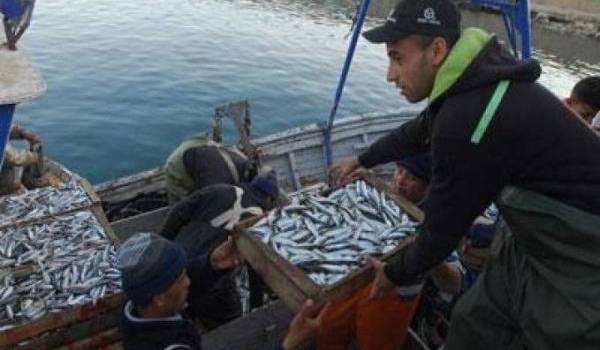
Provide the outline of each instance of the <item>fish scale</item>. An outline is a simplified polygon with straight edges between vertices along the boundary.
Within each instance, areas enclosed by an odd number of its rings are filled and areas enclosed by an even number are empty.
[[[383,191],[379,191],[362,180],[331,192],[328,197],[322,197],[316,193],[302,192],[291,194],[291,202],[290,206],[277,209],[251,227],[248,232],[261,238],[264,243],[270,245],[278,253],[308,273],[309,277],[317,284],[326,285],[334,284],[362,265],[366,255],[381,255],[393,249],[404,239],[415,232],[417,224],[392,201]],[[287,214],[287,218],[282,220],[282,212]],[[290,220],[294,220],[297,225],[289,225]]]
[[[7,275],[2,278],[0,284],[0,328],[6,329],[25,321],[36,319],[49,313],[80,304],[95,301],[120,289],[121,283],[119,270],[115,269],[116,252],[102,227],[91,211],[80,211],[75,213],[55,217],[55,221],[48,223],[42,223],[16,228],[11,227],[0,232],[0,264],[8,270],[27,265],[39,266],[38,270],[23,276]],[[9,246],[14,246],[12,255],[20,254],[31,260],[25,263],[7,255]]]

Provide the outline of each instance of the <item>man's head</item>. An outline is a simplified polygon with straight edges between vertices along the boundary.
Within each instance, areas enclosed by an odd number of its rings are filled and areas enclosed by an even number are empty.
[[[565,101],[570,108],[589,124],[591,123],[593,118],[600,110],[600,76],[592,76],[580,80],[574,87],[570,96]]]
[[[117,252],[117,265],[122,275],[123,289],[126,295],[138,309],[151,309],[153,313],[165,316],[172,315],[182,310],[186,302],[190,282],[185,270],[186,264],[186,257],[182,248],[168,240],[154,233],[137,233],[124,242]]]
[[[455,5],[449,0],[402,0],[388,17],[385,23],[364,33],[364,37],[372,43],[385,43],[389,60],[389,64],[387,72],[387,80],[395,84],[410,102],[418,102],[428,97],[432,90],[436,74],[449,52],[460,36],[460,14]]]
[[[259,174],[252,180],[251,185],[257,189],[261,192],[267,196],[263,205],[263,209],[268,210],[273,209],[275,201],[279,196],[279,188],[276,171],[272,170],[267,172]]]
[[[397,167],[394,173],[394,187],[398,193],[402,195],[414,203],[418,203],[422,201],[426,195],[431,174],[431,155],[428,153],[405,158],[397,162]]]

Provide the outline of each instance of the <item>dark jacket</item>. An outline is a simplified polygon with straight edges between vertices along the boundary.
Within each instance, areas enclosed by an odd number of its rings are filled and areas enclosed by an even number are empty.
[[[218,184],[236,184],[249,181],[256,173],[248,160],[241,152],[234,150],[229,147],[210,145],[204,145],[191,148],[185,151],[183,155],[183,164],[188,175],[193,179],[194,187],[189,189],[189,193],[203,188],[209,185]]]
[[[168,239],[173,240],[185,250],[188,257],[193,257],[210,251],[225,240],[233,227],[242,220],[254,215],[262,214],[261,207],[264,203],[266,198],[264,194],[250,185],[244,183],[236,186],[223,184],[208,186],[189,195],[174,205],[168,215],[161,231],[162,235]],[[236,287],[234,275],[230,275],[222,280],[206,293],[190,293],[189,302],[192,310],[196,313],[206,327],[212,328],[225,323],[240,316],[242,311],[239,294]]]
[[[131,301],[127,301],[122,311],[120,327],[123,338],[123,345],[125,350],[137,350],[141,349],[148,350],[177,350],[192,349],[197,350],[201,349],[201,337],[193,323],[179,314],[169,317],[154,319],[145,319],[138,316],[134,306]],[[187,272],[191,282],[190,291],[201,292],[210,288],[220,279],[223,273],[213,270],[210,264],[208,255],[204,255],[188,261]]]
[[[518,61],[484,31],[468,29],[461,37],[438,73],[428,108],[417,117],[378,141],[359,157],[360,165],[370,167],[395,160],[431,149],[433,157],[433,170],[431,188],[425,207],[425,220],[421,233],[414,243],[390,260],[386,268],[386,275],[397,283],[408,280],[440,263],[456,246],[473,221],[498,195],[505,186],[513,185],[539,192],[590,213],[600,214],[600,142],[600,138],[574,115],[556,96],[536,82],[542,69],[534,60]],[[472,135],[499,81],[511,80],[509,88],[479,144],[471,142]]]
[[[249,184],[243,183],[236,186],[232,185],[222,184],[208,186],[191,194],[173,206],[169,213],[161,231],[162,236],[172,240],[184,226],[199,223],[207,223],[216,228],[221,228],[229,231],[241,220],[256,215],[262,215],[262,206],[266,200],[266,195]]]

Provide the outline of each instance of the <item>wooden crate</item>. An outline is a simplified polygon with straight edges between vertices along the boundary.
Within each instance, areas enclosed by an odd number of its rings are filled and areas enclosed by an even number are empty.
[[[66,346],[70,349],[87,349],[101,347],[111,344],[120,339],[120,333],[116,330],[124,297],[121,291],[101,298],[94,304],[90,302],[57,312],[50,313],[39,319],[0,331],[0,350],[16,349],[21,350],[35,350],[56,349]],[[78,179],[94,203],[89,207],[59,214],[59,215],[70,214],[80,211],[88,210],[92,212],[104,230],[107,236],[115,246],[119,245],[119,241],[107,219],[101,206],[98,197],[92,187],[85,179]],[[51,221],[54,217],[45,217],[38,220],[18,223],[14,226],[27,225]],[[27,270],[36,267],[23,265],[17,273],[27,273]]]
[[[263,280],[291,310],[297,311],[308,297],[320,302],[343,299],[364,287],[374,279],[373,269],[368,266],[361,267],[333,285],[321,286],[312,281],[306,273],[279,255],[269,246],[265,244],[258,238],[251,234],[246,234],[246,229],[254,225],[261,218],[253,218],[240,223],[234,230],[238,249],[242,255]],[[363,172],[360,177],[366,182],[380,191],[384,191],[391,199],[413,219],[421,223],[424,217],[423,212],[406,198],[393,194],[389,186],[369,172]],[[410,240],[406,239],[397,247],[383,256],[383,260],[394,254],[405,246]]]

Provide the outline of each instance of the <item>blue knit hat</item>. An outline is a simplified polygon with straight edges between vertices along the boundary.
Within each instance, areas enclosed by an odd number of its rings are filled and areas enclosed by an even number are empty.
[[[424,153],[413,156],[404,158],[397,162],[396,164],[405,168],[416,177],[426,182],[430,181],[432,169],[432,158],[430,153]]]
[[[152,297],[164,291],[175,282],[184,270],[187,264],[185,254],[182,248],[170,241],[154,233],[137,233],[131,237],[120,246],[117,253],[117,266],[122,275],[122,287],[128,298],[137,306],[145,306],[151,301]]]
[[[279,194],[279,189],[277,177],[275,170],[271,170],[270,172],[264,173],[258,175],[252,180],[251,185],[269,196],[274,199],[278,198]]]

